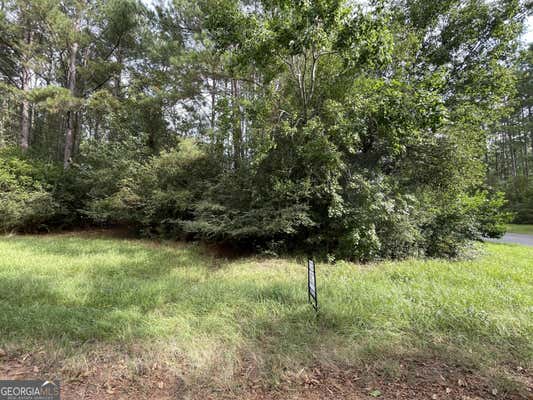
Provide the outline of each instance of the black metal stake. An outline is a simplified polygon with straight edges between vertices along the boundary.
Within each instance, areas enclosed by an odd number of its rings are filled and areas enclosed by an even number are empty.
[[[315,263],[313,259],[308,259],[308,302],[312,305],[316,312],[318,312],[318,304],[317,293],[316,276]]]

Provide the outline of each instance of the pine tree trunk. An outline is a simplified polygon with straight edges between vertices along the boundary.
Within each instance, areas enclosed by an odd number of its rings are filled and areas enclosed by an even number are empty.
[[[508,124],[505,124],[507,132],[509,151],[511,166],[511,173],[513,177],[517,177],[517,161],[516,152],[514,146],[514,142],[513,135],[511,131],[512,127]]]
[[[67,169],[71,162],[74,140],[74,134],[76,113],[71,110],[69,110],[67,114],[67,125],[65,141],[64,156],[64,168]],[[68,84],[71,96],[75,96],[76,80],[76,59],[79,46],[77,42],[74,42],[71,47],[69,62],[69,69]]]
[[[116,51],[117,64],[118,64],[120,69],[118,70],[114,80],[114,84],[113,93],[116,98],[121,98],[121,87],[122,71],[122,67],[123,59],[120,47],[118,47]]]
[[[29,102],[25,97],[22,101],[21,120],[20,146],[23,151],[27,150],[29,146],[30,119],[30,107]],[[23,91],[26,92],[28,91],[27,87],[23,84]]]
[[[528,137],[527,132],[524,128],[524,127],[526,123],[526,118],[524,113],[524,109],[522,108],[520,112],[520,121],[519,125],[522,138],[523,148],[523,162],[524,174],[527,178],[529,176],[529,172],[528,151]]]
[[[212,84],[210,92],[211,98],[211,108],[210,125],[213,132],[213,134],[215,130],[216,112],[216,80],[214,76],[212,78]]]
[[[239,103],[239,91],[238,82],[236,79],[232,79],[232,99],[233,133],[234,166],[236,170],[240,167],[242,155],[242,136],[241,123]]]
[[[21,109],[21,127],[19,143],[22,150],[25,151],[29,148],[30,125],[30,104],[27,95],[30,89],[30,83],[31,75],[30,70],[27,64],[28,60],[24,60],[24,63],[22,71],[21,87],[23,94],[22,104]],[[32,35],[29,29],[25,34],[25,41],[28,46],[31,45]]]
[[[528,129],[532,129],[530,131],[530,139],[531,151],[533,154],[533,129],[529,128],[532,126],[532,110],[530,106],[528,106],[528,121],[527,125]]]

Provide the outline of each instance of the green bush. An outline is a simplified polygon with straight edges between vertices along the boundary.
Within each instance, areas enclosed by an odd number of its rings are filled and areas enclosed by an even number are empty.
[[[328,247],[330,252],[335,253],[336,257],[344,259],[354,259],[366,261],[377,259],[392,258],[403,258],[423,254],[422,244],[423,240],[418,226],[420,221],[419,208],[417,200],[414,196],[407,194],[402,194],[387,177],[380,175],[372,177],[357,174],[352,177],[344,192],[331,204],[329,213],[331,230],[324,235],[318,235],[315,246],[319,246],[328,237]]]
[[[88,155],[77,167],[77,183],[73,192],[84,194],[82,215],[97,223],[124,223],[135,226],[145,234],[223,242],[254,250],[265,250],[276,253],[294,250],[336,259],[369,260],[429,256],[459,257],[470,242],[485,236],[496,237],[503,234],[508,215],[500,211],[505,202],[501,194],[482,191],[469,195],[452,187],[445,190],[418,183],[418,188],[402,187],[394,176],[363,169],[346,179],[340,175],[309,173],[309,171],[325,171],[324,166],[338,162],[335,151],[331,151],[328,143],[313,137],[312,141],[302,144],[301,163],[313,168],[293,168],[299,175],[287,176],[285,170],[272,168],[268,163],[283,165],[286,147],[281,147],[256,165],[219,171],[220,161],[194,140],[183,140],[178,147],[139,161],[121,157],[128,152],[109,149],[97,152],[94,160]],[[270,174],[263,173],[268,167]]]
[[[456,257],[461,255],[469,241],[478,240],[483,237],[497,238],[502,236],[505,232],[506,228],[505,224],[509,222],[511,215],[503,210],[505,200],[501,192],[492,193],[487,191],[480,191],[470,195],[462,194],[449,197],[435,194],[424,202],[431,205],[426,222],[422,227],[426,245],[426,255],[431,256],[437,256]]]
[[[136,226],[147,234],[180,235],[184,232],[183,225],[186,220],[191,217],[194,204],[199,198],[206,175],[211,173],[212,169],[205,166],[205,157],[201,150],[193,141],[184,140],[178,148],[163,152],[156,156],[152,156],[143,163],[126,159],[116,160],[98,168],[91,163],[90,172],[87,165],[79,166],[80,170],[85,170],[82,181],[88,186],[93,186],[95,182],[99,182],[99,191],[89,189],[83,213],[95,222],[124,223]]]
[[[107,143],[87,142],[80,150],[80,154],[76,161],[66,173],[64,193],[66,202],[69,208],[76,211],[76,218],[78,223],[93,223],[101,225],[118,222],[116,216],[107,205],[112,197],[121,189],[122,181],[135,174],[141,166],[141,161],[146,158],[141,148],[136,148],[135,143],[129,142],[117,142]]]
[[[500,212],[505,202],[502,194],[482,191],[467,196],[464,191],[441,191],[422,184],[414,191],[402,187],[393,176],[363,169],[346,179],[339,174],[309,175],[307,169],[298,169],[299,176],[287,176],[284,170],[273,170],[266,176],[264,169],[283,162],[284,154],[272,153],[258,165],[221,171],[217,167],[220,161],[200,144],[192,140],[182,140],[178,147],[149,157],[133,144],[86,144],[76,162],[67,170],[26,157],[11,148],[0,152],[0,227],[1,231],[41,229],[52,225],[109,224],[129,224],[145,234],[223,242],[255,250],[261,249],[276,253],[294,250],[336,259],[370,260],[424,256],[458,256],[469,242],[483,236],[498,237],[503,233],[510,214]],[[338,161],[336,153],[324,139],[315,139],[303,144],[300,163],[312,165],[314,171],[325,170],[324,164],[330,167]]]
[[[0,150],[0,231],[29,231],[46,228],[53,222],[60,208],[54,197],[54,185],[57,181],[60,172],[56,166],[33,160],[28,159],[15,149],[7,148]]]
[[[514,214],[513,221],[514,223],[523,224],[533,224],[533,178],[522,177],[516,177],[508,181],[506,185],[502,188],[506,192],[506,197],[508,201],[508,210]]]

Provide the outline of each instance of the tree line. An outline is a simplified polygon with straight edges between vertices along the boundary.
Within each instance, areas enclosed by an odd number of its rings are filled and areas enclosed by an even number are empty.
[[[533,106],[533,45],[526,49],[522,50],[517,58],[514,68],[514,86],[506,101],[508,108],[508,113],[492,127],[488,139],[488,146],[487,159],[489,168],[488,179],[491,185],[504,191],[509,202],[509,207],[514,213],[514,220],[519,223],[533,223]]]
[[[215,241],[270,252],[310,250],[331,257],[366,260],[421,255],[458,255],[470,241],[485,235],[500,235],[507,215],[499,210],[504,202],[487,177],[499,180],[529,169],[527,126],[520,85],[529,68],[527,52],[520,53],[520,38],[529,6],[524,0],[449,0],[434,2],[419,0],[342,1],[338,0],[178,0],[148,4],[134,0],[0,0],[0,180],[2,201],[0,219],[3,230],[38,229],[85,224],[126,224],[144,234]]]

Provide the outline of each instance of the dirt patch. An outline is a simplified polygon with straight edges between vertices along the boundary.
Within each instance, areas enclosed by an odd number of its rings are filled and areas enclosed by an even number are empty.
[[[144,365],[136,367],[121,360],[111,360],[103,357],[99,360],[92,360],[85,368],[75,371],[70,370],[66,367],[60,367],[49,366],[41,361],[42,357],[27,354],[16,358],[7,356],[0,359],[0,380],[40,379],[53,380],[59,379],[61,383],[61,400],[81,399],[92,400],[123,399],[175,399],[180,398],[179,392],[184,392],[183,383],[177,376],[162,366],[155,363],[149,366]]]
[[[91,226],[69,229],[53,228],[49,230],[45,230],[34,232],[22,232],[14,233],[15,235],[24,236],[61,236],[84,237],[92,238],[99,237],[103,237],[131,239],[137,238],[134,228],[124,225],[116,225],[118,226],[104,227],[99,227]]]
[[[331,366],[287,372],[279,384],[273,387],[247,376],[237,377],[235,385],[224,388],[214,388],[208,384],[204,386],[186,385],[180,376],[164,365],[140,363],[135,365],[124,359],[102,355],[97,359],[93,359],[81,369],[75,370],[60,366],[47,365],[43,356],[26,354],[14,357],[7,355],[0,357],[0,379],[61,379],[62,399],[104,399],[229,399],[286,400],[343,399],[353,400],[370,399],[449,399],[472,400],[489,399],[524,400],[533,398],[532,374],[522,369],[513,372],[517,381],[521,383],[520,387],[507,387],[497,380],[479,376],[464,367],[448,365],[437,360],[404,360],[394,366],[394,376],[385,371],[376,371],[371,368],[347,369]]]

